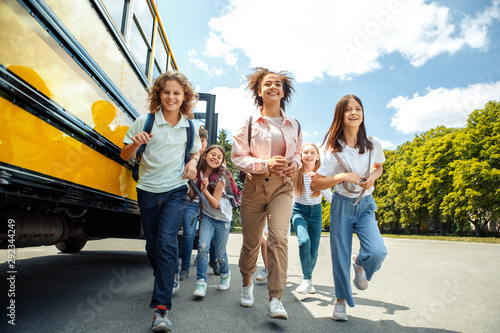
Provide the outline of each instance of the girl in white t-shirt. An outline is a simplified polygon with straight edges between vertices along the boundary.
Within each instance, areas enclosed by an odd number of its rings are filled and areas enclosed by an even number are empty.
[[[200,162],[198,166],[197,183],[196,185],[204,198],[201,201],[200,217],[199,240],[197,262],[197,279],[196,288],[193,294],[194,298],[202,298],[206,296],[207,284],[207,278],[208,256],[211,244],[215,247],[215,254],[220,267],[220,280],[218,290],[228,290],[230,286],[230,275],[226,247],[229,235],[232,216],[232,207],[230,202],[225,193],[226,183],[230,181],[227,175],[228,172],[224,165],[226,156],[224,149],[218,145],[212,145],[203,152],[200,157]],[[188,196],[193,197],[195,192],[192,187]]]
[[[334,303],[333,320],[347,321],[346,308],[346,302],[350,307],[354,306],[350,282],[350,267],[352,262],[354,274],[353,282],[357,289],[362,290],[366,289],[372,276],[380,267],[387,253],[382,236],[380,234],[375,216],[376,204],[371,194],[374,188],[374,182],[381,176],[383,171],[382,164],[385,159],[380,141],[376,138],[367,138],[364,123],[364,112],[361,100],[356,95],[346,95],[340,99],[336,106],[332,124],[323,142],[325,146],[325,159],[313,178],[310,186],[313,191],[323,190],[335,186],[330,211],[330,226],[331,250],[336,299]],[[351,257],[353,231],[355,231],[360,242],[359,252]]]

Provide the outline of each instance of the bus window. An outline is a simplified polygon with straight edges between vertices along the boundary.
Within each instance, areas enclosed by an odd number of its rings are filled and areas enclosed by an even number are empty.
[[[123,25],[124,7],[124,2],[122,2],[114,0],[102,0],[107,10],[114,22],[119,31],[123,34],[122,23]]]
[[[134,12],[139,22],[139,24],[143,31],[146,38],[146,43],[152,46],[153,25],[154,19],[147,3],[147,1],[134,1]]]
[[[165,44],[163,40],[159,31],[157,29],[155,39],[155,62],[157,62],[158,70],[159,68],[160,72],[165,72],[167,64],[167,55],[168,49]]]
[[[132,25],[130,40],[130,48],[141,68],[143,73],[144,73],[147,79],[148,76],[148,62],[150,50],[150,46],[144,38],[143,34],[141,32],[141,28],[134,14],[134,19]]]

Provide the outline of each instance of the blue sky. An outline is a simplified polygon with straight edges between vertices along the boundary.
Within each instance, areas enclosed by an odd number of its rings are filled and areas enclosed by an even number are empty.
[[[454,0],[435,1],[407,0],[334,1],[326,0],[156,0],[180,70],[189,78],[199,92],[216,94],[216,111],[219,115],[219,129],[227,129],[230,133],[238,129],[247,115],[255,109],[250,96],[246,90],[244,78],[256,67],[266,67],[273,71],[287,70],[294,76],[296,91],[286,112],[301,122],[305,142],[321,143],[332,121],[335,105],[342,96],[352,93],[360,97],[365,108],[365,123],[368,135],[379,137],[386,149],[393,149],[405,142],[413,140],[414,136],[437,126],[464,127],[469,113],[476,109],[481,109],[488,100],[500,101],[500,0],[486,1]]]

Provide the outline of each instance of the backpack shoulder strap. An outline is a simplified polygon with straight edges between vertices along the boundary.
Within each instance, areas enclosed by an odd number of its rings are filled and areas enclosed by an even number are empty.
[[[189,125],[186,130],[187,130],[187,139],[185,155],[185,164],[187,164],[189,162],[190,158],[190,152],[193,146],[194,142],[194,126],[192,120],[188,119]]]
[[[149,113],[147,119],[146,123],[144,127],[144,131],[148,133],[149,134],[151,133],[154,121],[154,114]]]
[[[332,152],[332,153],[339,163],[345,170],[347,172],[351,172],[351,170],[340,157],[337,152],[333,151]]]
[[[149,134],[151,133],[154,122],[154,114],[149,113],[145,124],[143,130]],[[142,157],[142,155],[146,147],[146,144],[142,144],[136,153],[136,159],[137,163],[139,163]]]
[[[298,127],[298,136],[300,136],[301,128],[300,122],[299,121],[295,119],[297,123]]]
[[[250,146],[251,139],[252,127],[252,118],[254,117],[250,116],[249,118],[248,129],[248,135],[247,133],[249,148]]]

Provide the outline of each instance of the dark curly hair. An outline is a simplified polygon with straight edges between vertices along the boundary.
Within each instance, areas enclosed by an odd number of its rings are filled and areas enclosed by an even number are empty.
[[[261,89],[261,85],[263,80],[266,75],[270,74],[274,74],[279,76],[281,81],[283,85],[284,97],[280,101],[280,107],[285,111],[285,104],[289,103],[291,98],[292,93],[295,92],[293,85],[293,79],[290,74],[286,71],[281,71],[277,73],[269,71],[267,68],[257,67],[252,74],[248,75],[246,79],[248,82],[247,89],[252,92],[255,104],[260,107],[263,106],[263,102],[262,98],[258,94]]]
[[[194,119],[193,110],[195,105],[199,99],[199,95],[195,91],[191,83],[183,73],[176,71],[169,71],[164,73],[157,77],[148,95],[149,109],[150,113],[154,113],[158,111],[161,104],[160,94],[164,87],[166,81],[172,80],[176,80],[182,87],[185,95],[185,99],[181,106],[180,110],[182,114],[186,115],[190,119]]]

